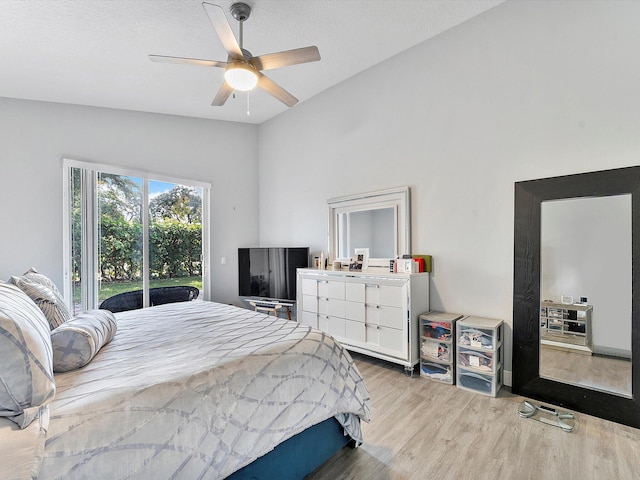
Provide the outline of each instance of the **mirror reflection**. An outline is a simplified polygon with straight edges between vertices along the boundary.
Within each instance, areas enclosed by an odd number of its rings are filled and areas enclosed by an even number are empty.
[[[540,350],[540,376],[551,379],[631,398],[632,257],[631,212],[631,194],[602,197],[585,197],[541,202],[541,234],[540,257],[541,261]]]
[[[370,256],[376,258],[393,258],[396,252],[395,239],[395,208],[384,208],[350,212],[338,213],[338,257],[347,258],[353,255],[355,248],[369,248]]]

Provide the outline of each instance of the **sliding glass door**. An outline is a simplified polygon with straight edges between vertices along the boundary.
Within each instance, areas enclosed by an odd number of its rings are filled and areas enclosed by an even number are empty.
[[[144,256],[143,241],[143,178],[97,172],[97,263],[97,305],[114,295],[143,290],[143,260]]]
[[[178,285],[195,287],[202,291],[202,203],[203,189],[171,182],[149,181],[148,209],[149,217],[149,277],[149,283],[152,288],[159,288]]]
[[[127,172],[107,171],[110,167],[67,160],[65,164],[65,189],[66,195],[65,290],[75,312],[99,307],[103,300],[116,298],[128,302],[136,301],[148,307],[153,293],[164,287],[183,286],[195,287],[201,292],[198,298],[209,297],[202,292],[208,283],[207,261],[208,255],[207,226],[209,186],[198,182],[175,181]]]

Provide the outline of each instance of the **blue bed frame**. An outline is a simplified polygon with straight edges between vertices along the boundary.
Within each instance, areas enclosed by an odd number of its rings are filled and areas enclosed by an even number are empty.
[[[282,443],[270,452],[229,476],[226,480],[270,480],[274,479],[283,480],[301,480],[319,467],[347,444],[355,446],[354,441],[348,436],[344,435],[344,429],[335,418],[331,418],[307,429]]]

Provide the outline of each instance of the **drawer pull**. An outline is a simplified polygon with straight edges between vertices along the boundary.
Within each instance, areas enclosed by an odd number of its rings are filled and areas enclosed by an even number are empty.
[[[367,308],[373,308],[380,309],[380,305],[366,304],[364,304],[364,307]]]
[[[378,284],[365,284],[365,287],[368,288],[380,288],[380,285]]]

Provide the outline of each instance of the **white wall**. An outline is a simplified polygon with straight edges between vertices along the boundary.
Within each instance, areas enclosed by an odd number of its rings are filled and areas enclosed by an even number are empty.
[[[434,255],[431,290],[432,309],[505,319],[507,325],[505,370],[511,371],[514,185],[516,181],[638,164],[640,157],[640,64],[637,60],[640,43],[640,2],[610,1],[509,1],[470,21],[350,79],[262,125],[259,134],[260,172],[260,243],[308,245],[315,251],[326,250],[326,200],[333,197],[403,185],[412,186],[412,252]]]
[[[61,285],[63,272],[62,257],[62,157],[130,167],[139,170],[212,183],[211,216],[212,299],[227,303],[237,303],[237,247],[258,243],[257,190],[257,126],[181,117],[0,98],[0,276],[0,280],[6,280],[10,275],[21,274],[32,265]],[[221,257],[227,257],[227,264],[221,265]]]

